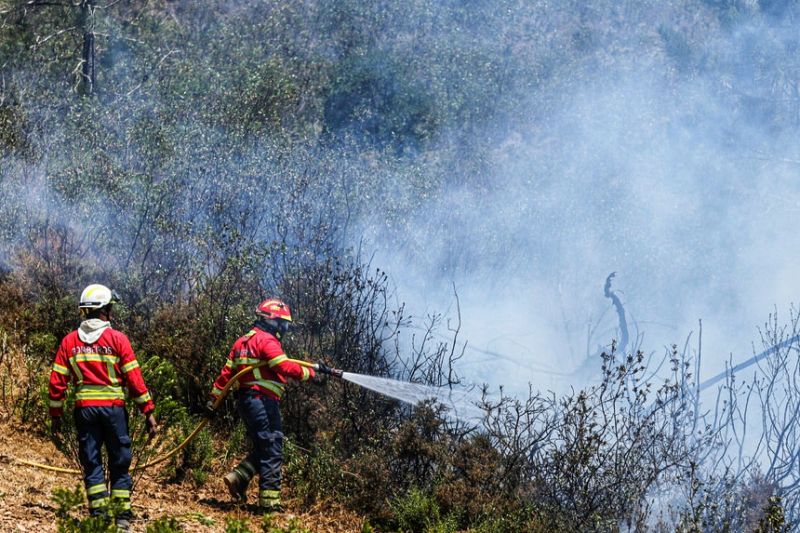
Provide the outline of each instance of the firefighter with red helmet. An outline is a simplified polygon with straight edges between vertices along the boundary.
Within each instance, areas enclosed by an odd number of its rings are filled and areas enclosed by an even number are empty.
[[[283,443],[283,436],[279,402],[283,394],[285,385],[289,379],[306,381],[314,377],[314,370],[291,361],[282,349],[281,339],[288,331],[293,318],[288,305],[277,299],[268,299],[257,306],[255,324],[249,332],[235,341],[224,366],[212,389],[212,397],[217,398],[233,375],[246,367],[267,361],[266,365],[245,374],[240,378],[238,394],[238,410],[245,424],[248,436],[252,442],[252,449],[246,458],[224,477],[225,483],[233,496],[244,501],[248,484],[255,474],[259,475],[259,505],[265,512],[281,510],[280,490]]]
[[[153,415],[154,405],[143,379],[140,368],[127,336],[111,327],[112,305],[119,301],[116,294],[103,285],[91,284],[81,293],[79,307],[83,320],[78,329],[64,337],[57,351],[50,376],[49,391],[51,426],[54,436],[60,437],[64,398],[70,381],[77,387],[74,416],[78,440],[79,453],[89,505],[90,514],[94,516],[106,514],[111,501],[120,512],[115,516],[118,529],[127,531],[132,516],[130,500],[132,480],[129,474],[131,459],[131,441],[128,431],[128,418],[125,406],[125,387],[144,416],[151,437],[157,432],[158,426]],[[108,458],[109,476],[107,487],[101,450],[105,445]]]

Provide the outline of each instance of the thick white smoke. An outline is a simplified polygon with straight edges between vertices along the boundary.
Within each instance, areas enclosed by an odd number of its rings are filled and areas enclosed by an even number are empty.
[[[603,295],[603,285],[609,273],[618,272],[612,286],[625,304],[632,344],[638,333],[644,351],[661,353],[674,342],[680,346],[703,319],[704,357],[701,378],[718,373],[730,356],[735,361],[751,356],[760,326],[772,310],[786,311],[800,288],[800,279],[794,273],[800,249],[794,227],[800,205],[800,162],[795,125],[777,126],[754,111],[735,107],[720,84],[736,84],[736,92],[768,93],[761,56],[735,56],[756,41],[787,47],[791,32],[762,19],[759,26],[715,30],[707,43],[694,42],[695,54],[707,60],[678,75],[669,54],[646,56],[655,44],[645,44],[641,63],[625,48],[606,66],[564,71],[549,89],[558,93],[558,106],[543,111],[544,89],[530,92],[529,114],[500,124],[493,123],[477,134],[497,140],[484,155],[487,172],[479,185],[453,174],[423,207],[411,213],[399,237],[378,215],[365,224],[371,245],[379,250],[375,262],[388,271],[415,316],[442,310],[455,317],[454,285],[460,301],[462,322],[461,338],[468,340],[467,378],[520,390],[528,380],[541,388],[584,384],[586,375],[556,376],[571,373],[620,334],[612,302]],[[657,41],[660,30],[655,26],[642,32]]]

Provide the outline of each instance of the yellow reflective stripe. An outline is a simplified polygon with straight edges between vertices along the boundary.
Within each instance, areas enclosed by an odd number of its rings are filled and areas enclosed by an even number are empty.
[[[215,396],[219,396],[222,392],[222,390],[215,387],[213,388],[212,389],[211,394]]]
[[[134,360],[122,366],[122,372],[126,374],[132,370],[139,367],[138,360]]]
[[[262,359],[252,358],[235,358],[234,360],[234,364],[241,366],[255,365],[263,361]]]
[[[78,384],[79,386],[82,385],[83,381],[83,376],[77,363],[77,362],[74,357],[69,359],[70,366],[71,366],[73,370],[76,375]]]
[[[129,499],[131,494],[131,491],[126,489],[112,489],[111,494],[111,498]]]
[[[229,359],[228,359],[225,364],[225,367],[227,368],[231,368],[235,365],[234,364],[233,360]]]
[[[280,492],[275,490],[260,490],[259,505],[276,505],[280,504]]]
[[[310,374],[309,369],[305,367],[301,367],[302,371],[302,376],[301,381],[305,381],[309,379],[310,378]]]
[[[107,497],[97,499],[93,500],[89,500],[89,506],[91,509],[95,509],[99,508],[106,507],[108,506],[109,500]]]
[[[97,393],[93,394],[79,394],[76,396],[76,400],[86,401],[99,400],[125,400],[124,395],[109,394],[101,393]]]
[[[117,504],[120,509],[124,511],[132,510],[131,509],[131,503],[129,499],[119,499]]]
[[[81,385],[75,397],[80,400],[85,400],[118,399],[124,399],[125,397],[122,387],[110,385]]]
[[[106,488],[105,484],[98,484],[96,485],[90,486],[86,488],[87,495],[90,496],[100,493],[106,492]]]
[[[271,368],[290,358],[284,354],[282,354],[270,360],[269,361],[268,366]]]
[[[115,355],[93,354],[76,354],[73,359],[77,362],[97,362],[114,363],[118,363],[119,357]]]
[[[52,367],[52,371],[62,375],[69,376],[70,374],[69,369],[66,367],[56,363],[54,363]]]
[[[63,401],[57,400],[50,400],[49,403],[49,407],[54,408],[61,408],[63,405]]]
[[[109,381],[113,384],[120,384],[121,380],[117,377],[115,367],[116,363],[107,362],[106,364],[107,368],[107,372],[109,377]]]
[[[281,397],[284,391],[283,385],[277,382],[264,380],[262,379],[245,383],[245,385],[257,385],[274,393],[279,397]]]
[[[107,391],[122,392],[122,387],[113,385],[101,385],[83,384],[80,389],[82,391],[92,391],[103,392]]]
[[[138,404],[143,404],[151,400],[151,396],[149,392],[147,392],[142,395],[136,398],[134,398],[134,402]]]
[[[245,333],[245,337],[249,337],[255,335],[256,331],[256,330],[252,329],[254,330],[250,330],[246,335]]]

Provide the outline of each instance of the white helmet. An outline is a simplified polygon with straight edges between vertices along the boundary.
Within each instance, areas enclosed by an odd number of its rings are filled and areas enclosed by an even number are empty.
[[[80,298],[79,309],[100,309],[110,304],[119,302],[119,299],[116,293],[104,285],[96,284],[91,284],[84,289]]]

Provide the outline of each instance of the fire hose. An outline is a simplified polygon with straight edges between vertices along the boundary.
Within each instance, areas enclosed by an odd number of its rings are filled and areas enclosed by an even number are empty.
[[[210,418],[207,413],[191,433],[177,446],[168,452],[142,465],[135,466],[131,471],[137,471],[146,469],[163,462],[173,457],[189,444],[208,423]],[[254,369],[262,367],[270,362],[265,360],[254,365],[248,366],[235,374],[229,381],[214,401],[211,407],[211,412],[215,411],[230,391],[238,382],[241,377]],[[64,468],[16,458],[9,458],[18,463],[37,468],[55,472],[71,474],[83,474],[79,469]],[[342,371],[328,367],[323,363],[312,363],[302,360],[288,359],[292,362],[304,367],[311,368],[318,372],[336,377],[342,377]]]

